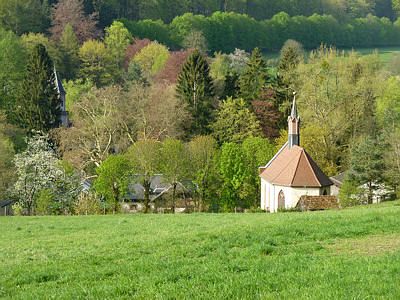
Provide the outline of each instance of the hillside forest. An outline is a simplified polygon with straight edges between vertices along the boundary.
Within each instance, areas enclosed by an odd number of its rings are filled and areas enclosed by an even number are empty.
[[[203,0],[146,1],[138,0],[115,1],[111,0],[0,0],[0,200],[13,199],[16,214],[66,214],[115,213],[130,192],[133,181],[143,185],[145,212],[150,212],[151,179],[160,173],[173,192],[167,205],[174,211],[178,201],[186,201],[178,190],[188,190],[196,211],[235,211],[239,208],[255,210],[260,205],[258,167],[265,165],[287,140],[287,118],[295,94],[301,120],[301,144],[328,176],[346,173],[340,197],[343,206],[371,202],[372,193],[383,185],[394,194],[399,193],[400,173],[400,55],[394,54],[388,63],[383,63],[378,51],[365,55],[344,48],[400,46],[400,1],[374,0],[296,0]],[[66,93],[67,124],[61,124],[65,115],[60,96],[61,81]],[[265,54],[279,50],[278,59],[266,59]]]

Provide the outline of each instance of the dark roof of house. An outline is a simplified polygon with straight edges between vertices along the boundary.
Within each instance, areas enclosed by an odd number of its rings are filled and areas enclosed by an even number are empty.
[[[347,172],[342,172],[334,176],[330,177],[331,180],[335,185],[336,186],[340,187],[345,179],[345,178],[347,174]]]
[[[0,208],[3,208],[12,204],[16,201],[13,200],[1,200],[0,203]]]
[[[268,182],[272,184],[295,187],[320,187],[329,186],[333,184],[331,180],[327,177],[310,156],[303,148],[296,145],[290,148],[289,147],[287,142],[263,169],[262,167],[260,176]]]

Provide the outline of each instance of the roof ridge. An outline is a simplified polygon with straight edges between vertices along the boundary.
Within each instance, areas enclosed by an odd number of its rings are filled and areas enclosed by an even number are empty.
[[[312,171],[312,173],[314,177],[319,184],[321,187],[322,185],[322,184],[320,180],[318,178],[315,173],[315,171],[309,159],[311,158],[307,152],[306,153],[305,149],[302,150],[304,151],[307,162],[309,165]]]
[[[304,148],[299,147],[301,148],[301,151],[299,153],[299,159],[298,159],[294,174],[293,176],[290,184],[292,185],[290,186],[293,186],[293,182],[296,176],[298,169],[299,163],[300,165],[301,155],[303,151],[304,153]]]

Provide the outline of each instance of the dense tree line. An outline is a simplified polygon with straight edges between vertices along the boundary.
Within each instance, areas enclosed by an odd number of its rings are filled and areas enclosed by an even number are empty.
[[[146,0],[126,0],[122,1],[108,0],[80,0],[86,14],[97,18],[100,28],[104,28],[112,23],[114,19],[123,18],[135,20],[151,19],[155,20],[159,19],[169,23],[176,17],[187,12],[208,16],[217,11],[226,12],[233,12],[241,14],[246,14],[257,20],[263,20],[271,18],[282,10],[292,16],[298,15],[309,16],[314,14],[331,15],[340,20],[352,18],[364,17],[368,14],[395,19],[400,9],[398,0],[281,0],[217,0],[197,1],[175,0],[171,1],[161,0],[150,1]],[[43,32],[49,28],[51,22],[50,17],[52,6],[64,2],[71,8],[68,3],[74,1],[49,0],[0,0],[0,6],[1,24],[20,34],[28,32]],[[77,13],[74,18],[79,18]],[[84,22],[84,18],[80,18]]]
[[[322,15],[314,14],[308,17],[304,16],[291,16],[285,12],[278,13],[270,19],[258,21],[246,15],[231,13],[217,12],[208,17],[187,13],[173,19],[171,23],[166,24],[161,21],[144,20],[136,21],[123,20],[124,24],[134,36],[156,40],[166,44],[173,48],[184,46],[185,38],[194,32],[200,32],[204,35],[208,48],[212,52],[216,51],[231,52],[236,48],[244,49],[248,51],[256,47],[267,50],[279,50],[287,39],[294,39],[302,43],[304,47],[310,49],[318,47],[322,43],[342,48],[363,47],[397,46],[400,42],[400,25],[398,21],[392,22],[387,18],[381,18],[371,15],[361,18],[350,19],[344,22],[330,15]]]

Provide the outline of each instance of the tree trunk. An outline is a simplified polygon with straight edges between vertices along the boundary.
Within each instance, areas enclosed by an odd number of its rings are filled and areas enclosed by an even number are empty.
[[[173,188],[172,203],[172,212],[175,213],[175,205],[176,191],[177,183],[175,183],[173,184]]]
[[[145,208],[144,213],[148,213],[150,200],[150,188],[151,182],[149,180],[145,180],[143,181],[144,193],[144,200]]]

